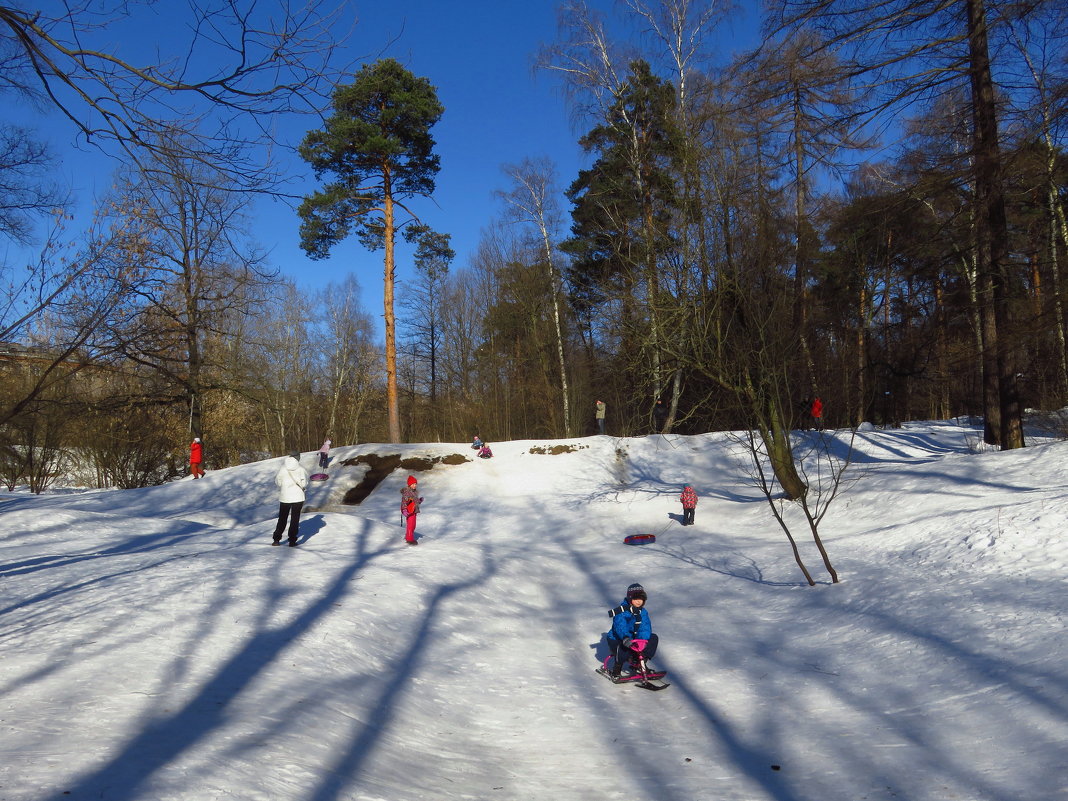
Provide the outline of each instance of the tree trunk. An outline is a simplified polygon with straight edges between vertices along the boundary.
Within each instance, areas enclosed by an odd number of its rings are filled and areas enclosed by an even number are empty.
[[[571,438],[570,397],[570,391],[568,382],[560,313],[559,290],[555,267],[552,255],[552,246],[547,227],[543,215],[539,215],[538,224],[542,237],[545,254],[553,306],[553,314],[562,397],[564,430],[565,438]]]
[[[183,291],[185,295],[185,343],[187,351],[187,374],[185,382],[185,389],[190,411],[189,425],[192,436],[203,437],[200,384],[201,370],[203,361],[199,345],[199,323],[200,317],[198,311],[196,277],[199,268],[190,262],[190,257],[187,253],[183,271]]]
[[[682,372],[681,368],[675,368],[672,381],[672,398],[666,423],[661,433],[666,434],[670,434],[678,415],[678,404],[681,393],[681,388]]]
[[[936,317],[937,410],[936,419],[946,419],[952,414],[950,406],[949,357],[949,349],[947,337],[947,324],[945,306],[945,293],[942,278],[937,278],[935,283]]]
[[[858,388],[857,393],[857,405],[853,415],[854,426],[859,426],[865,421],[866,399],[868,393],[867,370],[867,322],[869,318],[867,287],[862,285],[858,302],[858,311],[856,341],[856,361]]]
[[[1050,219],[1049,246],[1052,277],[1052,289],[1057,337],[1058,369],[1059,373],[1058,389],[1062,403],[1068,395],[1068,348],[1066,342],[1064,308],[1061,293],[1061,279],[1058,261],[1059,244],[1063,243],[1068,247],[1068,227],[1065,223],[1063,209],[1060,205],[1055,177],[1055,165],[1056,151],[1047,139],[1047,198],[1048,212]]]
[[[984,379],[984,386],[992,392],[996,385],[999,416],[999,436],[1002,449],[1023,447],[1022,417],[1011,345],[1009,341],[1009,323],[1007,279],[1008,234],[1005,203],[1002,187],[1001,164],[993,83],[991,75],[984,0],[964,0],[967,13],[971,89],[972,93],[974,157],[978,213],[979,251],[981,268],[985,276],[984,299],[989,308],[984,310],[984,332],[993,335],[993,341],[985,341],[984,368],[989,365],[997,373]]]
[[[774,400],[764,400],[764,409],[760,411],[760,434],[766,448],[769,460],[775,475],[788,499],[796,500],[805,496],[808,488],[797,472],[793,456],[790,432],[786,427],[780,410]]]
[[[387,166],[384,170],[384,223],[385,245],[384,308],[386,356],[388,431],[391,443],[401,443],[398,397],[397,375],[396,326],[394,310],[394,288],[395,272],[394,249],[395,239],[394,208],[389,170]]]

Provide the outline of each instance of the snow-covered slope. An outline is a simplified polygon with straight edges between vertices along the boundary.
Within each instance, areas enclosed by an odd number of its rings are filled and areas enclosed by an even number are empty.
[[[801,527],[804,559],[821,584],[806,585],[763,499],[738,467],[730,435],[493,443],[495,459],[477,461],[466,444],[335,448],[330,480],[311,490],[299,548],[270,548],[277,459],[154,488],[0,499],[0,801],[107,799],[112,801],[526,799],[794,801],[883,799],[997,801],[1068,799],[1068,687],[1064,523],[1068,509],[1068,443],[1047,443],[1016,452],[973,453],[975,431],[944,423],[857,434],[857,483],[833,505],[822,531],[842,584],[831,585]],[[611,607],[633,580],[643,582],[672,688],[658,694],[611,684],[595,674]],[[340,462],[370,452],[415,458],[465,454],[471,462],[417,472],[424,501],[417,548],[404,546],[397,499],[409,471],[396,470],[359,506],[341,507],[338,500],[366,471]],[[701,495],[694,527],[681,527],[678,491],[691,482]],[[628,548],[621,539],[631,533],[657,533],[654,545]],[[557,455],[530,452],[572,445]]]

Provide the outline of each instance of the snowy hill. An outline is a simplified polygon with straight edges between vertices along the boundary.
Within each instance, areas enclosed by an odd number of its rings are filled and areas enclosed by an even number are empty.
[[[420,799],[727,801],[879,800],[1048,801],[1068,798],[1068,673],[1065,630],[1068,493],[1068,443],[1050,442],[1019,451],[974,453],[974,430],[942,422],[857,434],[857,483],[833,506],[822,533],[843,583],[830,585],[810,541],[803,554],[819,585],[807,587],[764,500],[739,469],[730,435],[493,443],[495,459],[479,461],[465,444],[335,448],[330,480],[311,490],[298,549],[268,547],[277,506],[272,478],[281,460],[250,464],[150,489],[6,497],[0,501],[0,752],[0,801],[103,799],[110,801],[406,801]],[[659,693],[611,684],[595,674],[611,607],[633,580],[643,582],[671,688]],[[427,459],[461,453],[471,461],[417,472],[424,501],[417,548],[404,546],[397,499],[410,469],[395,469],[358,507],[339,504],[367,467],[340,463],[368,453]],[[699,490],[696,526],[682,528],[678,493],[685,482]],[[621,539],[629,533],[657,533],[656,544],[628,548]]]

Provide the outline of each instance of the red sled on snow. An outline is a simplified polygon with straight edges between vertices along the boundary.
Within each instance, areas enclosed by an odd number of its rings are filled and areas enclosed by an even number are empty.
[[[311,475],[309,480],[314,481],[324,481],[329,478],[328,474],[324,473],[316,473]]]
[[[656,535],[652,534],[637,534],[633,535],[629,535],[623,539],[624,544],[633,545],[642,545],[652,543],[656,541]]]

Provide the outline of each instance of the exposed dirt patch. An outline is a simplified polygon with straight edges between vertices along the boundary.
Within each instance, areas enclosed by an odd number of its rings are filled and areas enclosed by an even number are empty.
[[[414,457],[402,460],[400,466],[407,470],[428,470],[432,469],[434,465],[439,463],[451,465],[463,464],[469,460],[461,454],[451,454],[446,456],[424,457]]]
[[[580,445],[570,444],[568,445],[556,445],[551,447],[539,446],[534,446],[530,448],[529,452],[533,454],[552,455],[558,455],[562,453],[569,453],[588,448],[588,445]]]
[[[354,459],[344,460],[342,465],[353,466],[366,463],[370,467],[361,482],[346,492],[341,504],[350,505],[358,505],[391,473],[401,464],[401,458],[399,454],[380,456],[376,454],[363,454]]]
[[[342,465],[353,466],[367,464],[369,468],[362,481],[347,492],[341,502],[345,505],[358,505],[389,475],[398,468],[408,471],[424,471],[431,470],[435,464],[442,463],[452,465],[460,464],[470,461],[461,454],[451,454],[446,456],[402,458],[399,454],[391,454],[383,456],[376,454],[363,454],[355,458],[342,461]]]

